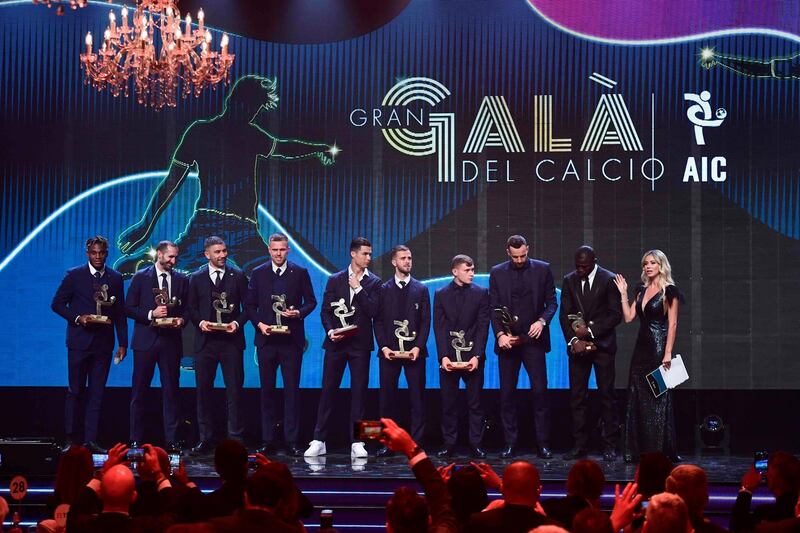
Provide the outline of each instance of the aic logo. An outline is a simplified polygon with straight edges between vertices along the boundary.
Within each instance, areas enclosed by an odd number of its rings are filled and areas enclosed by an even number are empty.
[[[716,128],[721,126],[727,115],[725,108],[718,108],[713,114],[710,102],[711,96],[710,91],[704,90],[700,94],[692,93],[684,93],[684,100],[694,104],[689,106],[686,113],[689,121],[693,126],[694,140],[697,146],[706,146],[704,128]],[[687,160],[683,177],[683,182],[708,182],[709,178],[715,182],[725,182],[727,175],[725,168],[727,159],[723,156],[702,156],[699,161],[691,155]]]
[[[357,127],[368,126],[379,127],[387,142],[399,152],[416,157],[437,156],[437,178],[439,182],[472,182],[480,178],[488,182],[516,181],[511,169],[512,159],[470,159],[471,154],[480,154],[490,147],[502,149],[507,155],[526,153],[519,129],[503,95],[483,96],[461,152],[460,179],[457,179],[456,146],[456,117],[454,113],[430,111],[451,96],[449,89],[439,81],[424,77],[402,79],[388,91],[381,103],[382,107],[373,109],[355,108],[350,114],[350,123]],[[610,158],[597,162],[588,155],[583,161],[544,159],[537,160],[533,168],[524,173],[544,182],[565,181],[596,181],[596,174],[608,181],[643,178],[654,182],[664,174],[664,164],[652,154],[650,158],[642,160]],[[625,152],[644,152],[643,145],[622,94],[601,94],[580,146],[580,152],[594,153],[609,146],[620,148]],[[573,153],[573,138],[555,137],[554,129],[553,95],[533,95],[533,153]],[[617,82],[593,72],[589,79],[607,88],[614,88]]]

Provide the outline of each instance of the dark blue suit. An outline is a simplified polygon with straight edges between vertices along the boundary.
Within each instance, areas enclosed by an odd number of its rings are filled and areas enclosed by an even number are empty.
[[[547,376],[545,354],[550,348],[549,325],[557,310],[557,305],[553,275],[548,263],[529,258],[523,268],[515,268],[510,260],[493,267],[490,273],[490,305],[493,310],[506,305],[513,315],[518,315],[520,320],[513,333],[523,339],[523,344],[507,350],[500,349],[497,343],[494,350],[498,357],[498,361],[501,395],[501,413],[506,443],[510,445],[516,444],[518,434],[515,395],[521,365],[524,364],[530,380],[535,402],[535,426],[539,447],[549,446],[550,418],[549,400],[547,396]],[[527,335],[531,324],[541,317],[546,323],[539,338],[534,340]],[[496,313],[492,312],[492,325],[495,336],[499,336],[504,330]]]
[[[154,327],[149,313],[157,307],[152,289],[159,289],[161,280],[154,265],[138,271],[133,277],[126,297],[125,306],[127,315],[134,320],[134,330],[131,347],[134,351],[134,364],[130,408],[130,441],[144,441],[144,401],[154,375],[155,366],[158,365],[162,392],[162,405],[165,441],[174,442],[179,421],[178,400],[180,369],[180,360],[183,354],[182,333],[180,329]],[[169,296],[178,298],[178,304],[168,308],[168,316],[186,319],[185,312],[188,296],[189,280],[187,276],[174,270],[169,274],[171,279]]]
[[[282,267],[282,276],[275,275],[272,262],[265,263],[253,270],[248,288],[245,305],[248,317],[256,329],[255,342],[258,349],[258,359],[261,388],[261,411],[262,439],[266,442],[272,441],[274,437],[276,373],[280,365],[284,385],[284,432],[287,443],[296,443],[298,436],[298,397],[303,349],[305,344],[304,319],[317,306],[308,270],[287,260]],[[300,314],[299,318],[281,318],[281,324],[289,327],[290,334],[280,334],[262,335],[257,324],[276,325],[276,314],[272,307],[272,295],[286,295],[286,307],[297,309]]]
[[[245,342],[243,329],[246,322],[246,315],[243,308],[243,301],[246,296],[248,279],[245,274],[237,268],[227,265],[219,287],[215,287],[209,274],[209,266],[205,265],[190,275],[188,303],[186,311],[192,321],[197,327],[195,334],[195,370],[197,389],[197,404],[200,441],[212,440],[214,427],[211,412],[212,394],[218,363],[221,367],[227,395],[228,436],[237,439],[243,439],[244,425],[240,413],[240,402],[244,380],[243,357]],[[233,306],[233,313],[222,314],[222,322],[227,323],[236,321],[239,326],[235,333],[219,332],[203,332],[198,328],[201,321],[217,322],[216,313],[213,307],[214,293],[226,292],[228,304]]]
[[[355,314],[346,319],[348,324],[358,326],[358,332],[335,343],[327,335],[323,345],[325,352],[322,381],[322,388],[314,436],[315,440],[326,441],[328,423],[333,407],[334,393],[340,386],[346,365],[349,365],[351,380],[350,428],[356,421],[364,419],[366,397],[369,377],[370,353],[374,348],[372,320],[378,309],[378,292],[381,282],[375,274],[365,275],[360,282],[362,289],[350,300],[349,271],[345,269],[332,275],[327,282],[320,314],[325,332],[342,327],[340,319],[335,316],[331,303],[343,299],[355,310]]]
[[[76,421],[76,404],[81,398],[88,379],[84,428],[84,440],[96,442],[98,424],[103,393],[108,375],[115,341],[114,330],[120,347],[127,347],[127,324],[123,306],[124,296],[122,276],[107,265],[101,278],[96,278],[91,274],[88,263],[67,271],[53,298],[51,305],[52,310],[64,318],[67,323],[66,345],[68,349],[68,373],[69,385],[65,405],[65,430],[68,437],[74,438]],[[102,313],[112,319],[113,325],[99,325],[79,326],[75,321],[78,316],[86,314],[96,314],[94,295],[101,285],[108,285],[108,295],[117,298],[112,306],[104,307]]]
[[[380,412],[382,417],[394,417],[394,412],[397,401],[398,381],[401,370],[405,370],[411,404],[411,435],[415,441],[422,442],[425,422],[424,397],[425,383],[426,347],[430,329],[431,315],[430,299],[428,289],[417,280],[412,279],[404,289],[397,287],[394,276],[381,285],[379,292],[379,309],[374,321],[374,326],[378,347],[380,378]],[[382,353],[382,348],[387,347],[393,351],[399,350],[399,343],[394,333],[398,326],[394,324],[394,320],[409,320],[408,331],[417,333],[414,341],[405,343],[404,348],[409,352],[414,346],[420,349],[418,360],[387,360]]]
[[[440,386],[442,397],[442,435],[445,446],[454,446],[457,440],[459,383],[462,378],[465,382],[469,412],[469,440],[471,445],[478,446],[482,439],[483,415],[481,399],[484,377],[485,356],[490,312],[488,290],[474,284],[459,286],[454,282],[435,291],[433,318],[437,350],[440,364],[443,357],[448,357],[452,362],[456,362],[455,351],[451,343],[454,338],[449,332],[464,330],[465,344],[473,343],[472,351],[462,353],[462,360],[467,363],[473,356],[479,358],[479,366],[473,371],[455,370],[448,372],[440,367]]]

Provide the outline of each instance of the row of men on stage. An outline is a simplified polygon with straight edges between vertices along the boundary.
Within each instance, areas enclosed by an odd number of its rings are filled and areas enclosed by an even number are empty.
[[[335,394],[349,365],[352,392],[349,427],[365,417],[369,368],[376,339],[380,381],[380,416],[395,417],[399,375],[404,372],[409,388],[412,438],[420,443],[425,429],[425,362],[432,317],[440,370],[443,447],[439,456],[452,456],[457,438],[459,381],[464,380],[469,414],[469,440],[473,455],[482,459],[483,415],[481,401],[489,324],[496,338],[501,395],[501,418],[506,444],[500,456],[513,457],[519,434],[514,394],[522,365],[529,375],[535,403],[534,419],[539,457],[550,458],[549,435],[550,420],[545,353],[550,350],[549,327],[557,311],[554,279],[548,263],[529,258],[527,241],[519,235],[508,238],[506,249],[509,260],[492,268],[488,289],[473,284],[475,265],[470,256],[456,255],[451,262],[453,281],[435,293],[432,313],[428,289],[412,276],[412,252],[401,244],[390,253],[395,275],[383,282],[369,270],[372,252],[370,241],[359,236],[351,242],[349,267],[328,278],[320,315],[326,333],[321,397],[312,441],[305,451],[299,447],[298,394],[305,337],[304,320],[317,305],[308,270],[288,260],[288,237],[277,233],[269,236],[270,261],[254,269],[250,278],[227,262],[228,251],[222,238],[211,236],[204,241],[208,264],[187,277],[175,268],[180,251],[172,241],[158,243],[154,264],[136,273],[125,296],[121,275],[105,265],[109,243],[100,236],[86,242],[88,264],[69,269],[53,299],[52,309],[67,320],[69,387],[66,400],[65,427],[68,438],[76,438],[77,400],[86,392],[84,439],[95,450],[102,393],[110,367],[115,329],[119,346],[114,359],[122,361],[128,344],[127,317],[135,320],[131,347],[134,353],[130,416],[130,440],[133,446],[144,438],[144,400],[158,365],[163,393],[164,434],[169,446],[177,441],[179,365],[183,350],[181,329],[190,321],[195,327],[194,345],[199,439],[195,452],[211,452],[215,425],[211,416],[212,388],[220,365],[227,395],[227,436],[242,440],[244,431],[241,409],[245,321],[254,324],[261,392],[261,452],[274,450],[276,372],[280,366],[284,385],[284,438],[290,455],[324,455]],[[585,448],[588,441],[586,402],[589,374],[594,364],[602,398],[607,460],[613,452],[617,426],[613,401],[615,328],[621,317],[606,294],[614,284],[596,264],[593,250],[583,246],[576,255],[576,271],[564,280],[561,321],[571,352],[582,356],[595,349],[590,357],[569,357],[576,448]],[[580,310],[586,321],[603,319],[607,327],[588,343],[586,333],[575,330],[574,315]],[[352,442],[351,456],[367,457],[363,442]],[[377,456],[392,454],[384,447]],[[575,274],[585,285],[570,279]]]

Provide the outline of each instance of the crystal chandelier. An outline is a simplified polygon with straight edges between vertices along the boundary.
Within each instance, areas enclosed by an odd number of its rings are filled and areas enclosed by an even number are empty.
[[[176,107],[178,90],[184,99],[191,93],[197,98],[205,87],[217,85],[221,80],[228,84],[230,69],[236,55],[228,53],[228,35],[222,34],[219,53],[212,51],[212,33],[204,27],[204,14],[201,8],[198,13],[196,30],[192,26],[192,17],[188,12],[183,20],[175,0],[143,0],[138,3],[130,26],[127,7],[121,8],[119,25],[114,10],[109,12],[109,24],[104,33],[102,45],[96,54],[92,51],[93,37],[89,31],[85,39],[86,51],[80,55],[81,67],[85,72],[85,83],[90,83],[98,90],[108,89],[115,97],[124,94],[127,98],[132,84],[139,103],[159,110],[165,106]]]
[[[32,0],[34,5],[43,5],[50,9],[54,5],[56,5],[56,14],[60,16],[65,14],[65,8],[64,4],[68,4],[71,9],[75,11],[78,7],[83,8],[88,4],[88,0],[64,0],[62,3],[62,0]]]

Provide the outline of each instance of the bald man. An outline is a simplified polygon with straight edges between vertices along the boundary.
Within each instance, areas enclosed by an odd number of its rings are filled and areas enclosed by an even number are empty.
[[[665,481],[665,491],[677,495],[682,498],[688,510],[689,518],[696,533],[723,533],[727,530],[713,523],[704,516],[704,511],[709,501],[708,488],[708,480],[706,472],[698,466],[690,464],[686,464],[675,467]]]
[[[642,530],[643,533],[691,533],[692,529],[687,508],[682,498],[678,495],[664,492],[651,497],[645,513],[645,521]]]
[[[466,527],[465,532],[526,533],[532,529],[542,525],[558,524],[536,511],[541,489],[539,473],[534,465],[525,461],[517,461],[507,466],[503,474],[503,482],[502,491],[505,503],[502,507],[478,513],[472,515]]]

